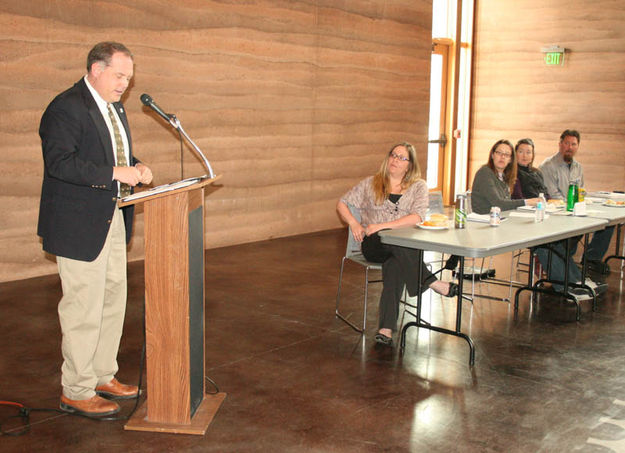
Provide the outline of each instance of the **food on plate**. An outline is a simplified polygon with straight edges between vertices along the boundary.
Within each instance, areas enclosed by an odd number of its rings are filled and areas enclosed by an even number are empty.
[[[610,206],[624,206],[625,208],[625,200],[619,200],[607,199],[604,204]]]
[[[428,219],[421,224],[421,225],[425,226],[436,227],[447,227],[448,223],[448,218],[446,215],[442,214],[431,214]]]
[[[547,204],[548,204],[556,206],[564,206],[565,204],[564,200],[558,199],[549,199],[548,201],[547,199]]]

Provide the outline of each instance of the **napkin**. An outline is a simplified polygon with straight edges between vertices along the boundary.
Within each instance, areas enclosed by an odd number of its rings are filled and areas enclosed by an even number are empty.
[[[509,214],[510,217],[533,218],[531,219],[535,218],[535,213],[524,212],[516,211],[511,211]],[[544,218],[544,219],[548,219],[550,215],[545,213]]]
[[[490,216],[489,214],[485,214],[481,215],[473,212],[467,215],[467,220],[476,222],[489,223],[490,221]]]

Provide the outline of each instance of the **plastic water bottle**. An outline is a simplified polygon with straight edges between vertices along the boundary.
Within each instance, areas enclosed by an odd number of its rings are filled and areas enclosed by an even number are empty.
[[[545,211],[545,205],[543,201],[541,201],[537,203],[535,213],[535,223],[539,223],[544,221]]]

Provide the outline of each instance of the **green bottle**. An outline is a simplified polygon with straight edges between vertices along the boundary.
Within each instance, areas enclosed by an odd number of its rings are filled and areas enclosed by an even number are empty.
[[[568,189],[567,202],[567,211],[571,212],[574,210],[574,206],[577,201],[578,203],[579,197],[579,188],[576,182],[571,182]]]

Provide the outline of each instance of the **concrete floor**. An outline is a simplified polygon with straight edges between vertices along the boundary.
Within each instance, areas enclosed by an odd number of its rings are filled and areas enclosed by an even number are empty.
[[[546,296],[530,305],[526,292],[516,319],[510,303],[480,298],[463,306],[463,331],[472,336],[476,349],[475,367],[468,367],[468,348],[465,340],[415,328],[409,329],[405,353],[375,345],[374,340],[380,284],[371,287],[367,333],[362,337],[333,316],[339,266],[345,243],[345,230],[320,233],[206,251],[206,373],[228,396],[204,436],[179,435],[125,431],[123,421],[99,422],[52,412],[32,412],[30,434],[0,438],[2,452],[64,451],[187,452],[588,452],[625,451],[625,291],[620,263],[613,262],[608,293],[600,299],[597,313],[584,302],[581,322],[575,322],[575,308]],[[60,331],[55,308],[62,293],[57,276],[0,284],[0,400],[16,401],[35,408],[57,408],[60,392]],[[129,300],[124,334],[119,355],[120,381],[137,382],[138,378],[142,337],[143,263],[129,265]],[[426,293],[423,315],[426,320],[453,328],[456,302]],[[344,281],[345,312],[360,317],[362,269],[350,267]],[[6,419],[15,411],[0,406],[0,424],[9,431],[18,427],[16,419]],[[510,254],[495,258],[498,276],[507,277]],[[480,283],[478,292],[507,296],[507,288]],[[134,403],[122,402],[122,413],[127,414]]]

